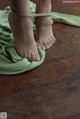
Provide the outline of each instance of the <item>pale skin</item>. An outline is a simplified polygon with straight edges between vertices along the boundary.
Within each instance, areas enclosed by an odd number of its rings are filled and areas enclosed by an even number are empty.
[[[34,36],[32,24],[32,21],[30,17],[26,17],[20,16],[15,13],[13,13],[11,12],[9,16],[9,22],[13,33],[15,44],[15,46],[16,50],[21,57],[26,58],[31,61],[36,61],[40,60],[40,56],[37,48],[35,40],[37,40],[37,41],[45,50],[50,48],[55,42],[55,38],[53,34],[52,27],[52,25],[42,26],[36,26],[36,28],[35,39]],[[44,13],[51,12],[51,0],[39,0],[37,6],[36,13]],[[18,12],[26,13],[28,15],[30,14],[29,1],[30,0],[16,0],[18,5],[19,4],[20,4],[19,9],[17,6],[16,8]],[[13,5],[14,4],[14,0],[12,0]]]

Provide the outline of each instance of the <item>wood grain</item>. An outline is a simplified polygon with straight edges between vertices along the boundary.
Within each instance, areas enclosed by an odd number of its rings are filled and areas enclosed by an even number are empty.
[[[80,28],[73,27],[57,23],[56,22],[53,26],[54,33],[57,40],[55,44],[51,49],[46,52],[46,58],[44,63],[39,67],[34,70],[17,75],[12,76],[8,76],[0,75],[0,112],[2,112],[6,111],[8,114],[8,119],[80,119]],[[66,5],[66,7],[58,0],[54,0],[54,4],[52,1],[53,10],[55,11],[73,14],[80,15],[80,9],[79,5],[73,4],[75,5]],[[9,1],[5,0],[0,0],[0,9],[2,9],[6,6],[9,5]]]

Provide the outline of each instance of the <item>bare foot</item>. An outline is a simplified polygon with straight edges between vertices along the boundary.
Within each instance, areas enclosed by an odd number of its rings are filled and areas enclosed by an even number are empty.
[[[53,34],[52,27],[52,25],[48,25],[50,26],[38,26],[36,30],[35,37],[36,41],[39,42],[43,49],[45,49],[45,50],[50,48],[55,42],[55,38]]]
[[[45,49],[49,49],[55,42],[55,38],[53,34],[52,25],[45,25],[41,26],[37,25],[36,28],[35,39],[36,37],[37,42],[39,42],[41,46]],[[51,12],[51,0],[40,0],[37,6],[37,10],[35,11],[39,14],[40,13],[47,13]],[[40,20],[40,16],[39,19],[37,17],[37,21],[38,20]],[[45,18],[47,17],[44,17],[44,20],[46,23]]]
[[[29,17],[23,17],[19,16],[14,13],[10,13],[9,18],[9,22],[13,33],[15,44],[15,46],[16,50],[21,57],[26,58],[31,61],[36,60],[40,60],[40,58],[37,48],[34,38],[32,24],[31,18]]]

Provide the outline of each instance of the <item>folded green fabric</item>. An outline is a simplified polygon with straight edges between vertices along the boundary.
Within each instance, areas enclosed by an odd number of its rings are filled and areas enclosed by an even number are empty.
[[[6,9],[0,11],[0,74],[5,74],[9,75],[22,73],[23,72],[28,71],[37,67],[43,63],[45,58],[45,50],[43,50],[41,46],[37,43],[36,42],[38,49],[38,50],[40,54],[41,59],[40,61],[36,61],[30,62],[28,59],[20,57],[17,53],[14,47],[14,42],[13,35],[11,31],[11,29],[8,22],[8,16],[10,12],[10,7],[9,7],[5,8]],[[60,13],[52,12],[52,17],[54,21],[55,22],[59,22],[74,26],[79,27],[80,27],[80,17],[78,16],[71,15],[65,14]],[[34,3],[30,2],[30,7],[33,12],[35,12],[36,6]],[[33,23],[33,25],[35,31],[35,26]],[[33,18],[33,22],[34,24],[34,20]]]

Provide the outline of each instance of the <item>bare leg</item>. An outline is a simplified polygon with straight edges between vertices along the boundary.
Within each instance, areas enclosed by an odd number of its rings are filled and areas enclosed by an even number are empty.
[[[49,49],[53,44],[54,42],[55,44],[55,38],[53,34],[52,27],[52,25],[48,25],[44,26],[45,25],[41,26],[37,26],[37,28],[35,36],[36,39],[41,45],[44,49]],[[39,13],[44,13],[51,12],[51,0],[39,0],[38,5],[37,3],[37,8],[36,12]]]
[[[13,12],[11,12],[9,16],[9,21],[13,34],[15,42],[15,47],[20,56],[23,57],[27,58],[32,61],[33,60],[38,60],[40,59],[36,44],[34,38],[32,23],[32,21],[30,17],[24,17],[17,14],[20,13],[24,15],[25,14],[27,15],[25,16],[30,15],[29,2],[29,0],[10,0],[11,6],[12,11],[15,11]]]

